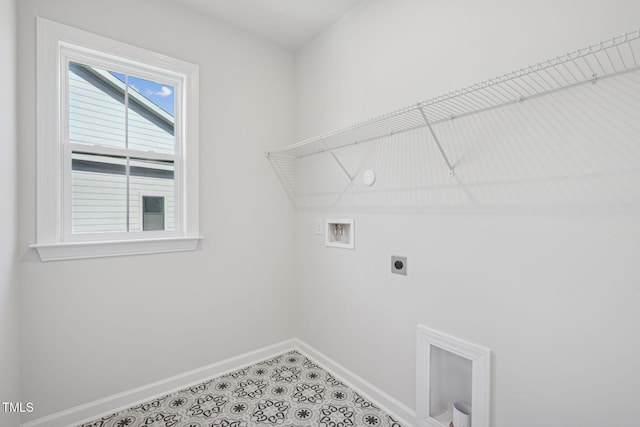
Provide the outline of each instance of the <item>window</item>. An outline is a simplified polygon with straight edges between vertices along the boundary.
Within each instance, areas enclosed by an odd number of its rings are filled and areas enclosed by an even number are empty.
[[[38,228],[36,248],[43,260],[134,254],[196,249],[198,241],[198,125],[197,94],[198,72],[197,66],[42,19],[38,19],[38,175],[37,186],[38,208]]]
[[[165,209],[164,204],[165,198],[162,196],[142,196],[142,226],[143,230],[165,230]]]

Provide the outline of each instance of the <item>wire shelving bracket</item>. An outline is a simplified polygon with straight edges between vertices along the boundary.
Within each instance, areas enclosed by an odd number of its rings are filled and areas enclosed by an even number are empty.
[[[334,152],[345,147],[364,143],[426,127],[433,138],[443,159],[448,167],[450,177],[454,177],[454,169],[434,129],[438,124],[457,118],[477,114],[589,83],[595,84],[600,80],[639,70],[640,50],[640,29],[588,47],[458,90],[356,124],[266,152],[293,203],[295,204],[295,167],[290,167],[297,159],[329,152],[352,182],[354,178],[345,168]],[[284,161],[285,167],[278,166]]]

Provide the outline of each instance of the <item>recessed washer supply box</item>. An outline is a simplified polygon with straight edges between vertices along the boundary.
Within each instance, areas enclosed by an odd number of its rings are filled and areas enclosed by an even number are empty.
[[[355,245],[354,236],[355,236],[354,223],[354,219],[327,219],[325,223],[325,246],[349,249],[354,249]]]

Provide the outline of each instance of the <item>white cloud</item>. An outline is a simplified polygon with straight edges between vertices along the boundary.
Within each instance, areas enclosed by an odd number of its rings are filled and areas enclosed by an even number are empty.
[[[146,89],[146,95],[149,96],[154,96],[167,97],[171,95],[173,90],[163,85],[159,91],[154,91],[150,89]]]

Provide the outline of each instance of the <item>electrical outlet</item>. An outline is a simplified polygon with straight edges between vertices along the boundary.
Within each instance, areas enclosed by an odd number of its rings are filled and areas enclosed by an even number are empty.
[[[407,275],[407,257],[397,256],[393,256],[392,254],[391,259],[391,272],[395,274]]]
[[[322,219],[316,219],[315,226],[315,234],[318,235],[323,235],[323,225],[324,223]]]

